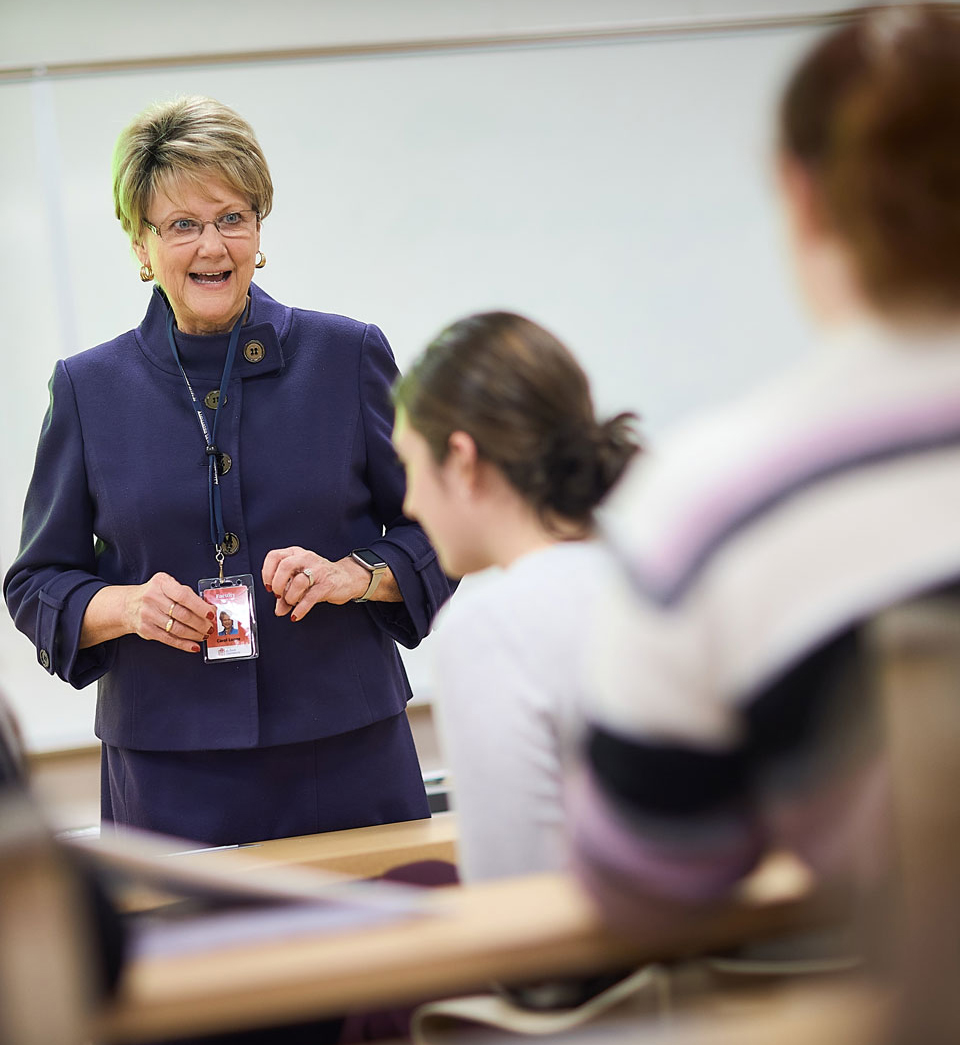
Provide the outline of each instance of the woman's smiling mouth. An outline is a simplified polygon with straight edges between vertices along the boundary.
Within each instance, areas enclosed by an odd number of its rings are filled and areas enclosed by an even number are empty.
[[[209,285],[210,284],[224,284],[229,278],[232,271],[226,271],[196,273],[192,272],[188,274],[192,281],[196,283]]]

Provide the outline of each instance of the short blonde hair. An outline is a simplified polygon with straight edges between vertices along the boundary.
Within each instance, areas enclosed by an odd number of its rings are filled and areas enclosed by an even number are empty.
[[[203,96],[191,96],[155,104],[137,116],[119,135],[113,154],[113,191],[116,214],[127,234],[138,240],[155,192],[182,182],[201,185],[211,177],[216,177],[246,198],[263,219],[272,208],[273,186],[266,160],[250,125],[225,104]]]

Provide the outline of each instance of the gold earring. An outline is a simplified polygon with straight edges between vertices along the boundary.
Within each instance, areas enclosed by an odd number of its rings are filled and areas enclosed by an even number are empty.
[[[257,260],[254,266],[258,269],[261,269],[265,266],[267,261],[266,256],[262,251],[258,250],[257,255]]]
[[[152,281],[154,278],[154,274],[150,265],[145,263],[141,266],[139,275],[142,282],[146,283]]]

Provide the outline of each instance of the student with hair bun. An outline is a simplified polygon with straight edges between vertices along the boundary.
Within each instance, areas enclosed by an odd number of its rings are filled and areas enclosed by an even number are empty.
[[[439,623],[434,642],[441,736],[453,771],[460,832],[460,871],[469,880],[556,868],[564,863],[561,767],[584,681],[580,661],[583,615],[603,595],[605,561],[592,540],[594,511],[638,449],[628,413],[597,421],[586,376],[567,349],[550,333],[522,316],[495,311],[462,319],[442,332],[394,388],[397,416],[393,440],[408,475],[405,511],[420,521],[433,541],[446,573],[458,577],[494,566],[500,570],[470,591],[461,591]]]
[[[575,853],[584,880],[617,925],[661,919],[724,895],[771,847],[791,846],[823,873],[875,874],[885,866],[883,753],[871,737],[861,627],[876,613],[911,596],[953,589],[960,570],[960,19],[938,7],[910,4],[857,11],[816,45],[793,74],[780,106],[779,184],[799,286],[823,332],[823,345],[779,380],[664,443],[656,461],[626,477],[605,514],[605,533],[621,578],[602,601],[594,628],[587,761],[574,804]]]

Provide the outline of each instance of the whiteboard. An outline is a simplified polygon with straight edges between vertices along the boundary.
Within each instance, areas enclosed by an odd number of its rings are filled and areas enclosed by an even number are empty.
[[[137,72],[0,85],[0,134],[6,144],[0,210],[5,236],[0,297],[7,323],[0,410],[5,458],[0,503],[0,566],[9,565],[18,547],[20,513],[46,399],[46,384],[56,359],[101,342],[139,323],[150,292],[111,209],[110,158],[115,136],[136,112],[156,100],[186,93],[209,94],[236,108],[257,131],[275,178],[276,203],[261,236],[268,264],[256,280],[285,304],[347,314],[383,327],[403,367],[444,324],[468,312],[499,307],[520,311],[550,327],[576,352],[590,375],[601,412],[636,409],[652,442],[679,419],[759,381],[805,351],[810,334],[794,300],[772,189],[772,110],[783,74],[812,37],[811,29],[788,29],[574,44]],[[33,647],[0,614],[0,681],[20,714],[31,747],[44,749],[92,741],[94,688],[78,693],[38,668]],[[406,659],[417,693],[430,695],[427,648]]]

